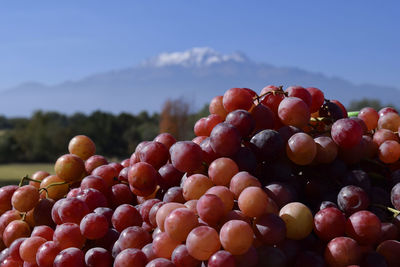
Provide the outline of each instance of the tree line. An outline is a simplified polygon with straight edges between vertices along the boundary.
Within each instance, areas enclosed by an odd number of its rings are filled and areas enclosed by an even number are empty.
[[[96,143],[96,153],[111,158],[123,159],[129,157],[134,151],[138,143],[144,140],[153,140],[160,132],[169,131],[179,140],[193,138],[193,126],[196,120],[208,112],[207,106],[198,112],[191,112],[188,104],[182,99],[166,101],[161,113],[150,114],[144,111],[135,115],[127,113],[114,114],[101,111],[96,111],[90,114],[76,113],[71,115],[67,115],[56,112],[35,111],[30,118],[7,118],[0,115],[0,163],[15,162],[54,162],[59,156],[68,152],[68,141],[76,135],[83,134],[88,136]]]

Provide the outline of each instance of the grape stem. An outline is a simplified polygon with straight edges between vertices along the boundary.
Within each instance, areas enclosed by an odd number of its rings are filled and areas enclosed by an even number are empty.
[[[23,177],[20,181],[18,186],[21,187],[24,181],[27,180],[39,183],[41,183],[41,181],[30,178],[29,177],[28,175],[27,175]]]
[[[383,206],[385,205],[378,204],[374,204],[372,205],[386,210],[392,213],[394,218],[398,216],[399,214],[400,216],[400,211],[396,209],[389,207]]]
[[[257,100],[258,103],[260,103],[260,99],[267,95],[271,94],[275,95],[278,94],[282,94],[286,96],[288,96],[288,93],[283,91],[283,87],[282,85],[278,87],[280,89],[276,90],[271,90],[260,95],[256,95],[253,99],[253,100]]]
[[[347,113],[348,117],[357,117],[359,113],[359,111],[350,111]]]

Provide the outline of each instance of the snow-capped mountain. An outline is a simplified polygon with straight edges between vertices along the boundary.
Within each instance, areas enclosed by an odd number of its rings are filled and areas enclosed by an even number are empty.
[[[226,90],[232,87],[248,87],[260,92],[263,87],[270,84],[288,86],[292,85],[313,86],[322,89],[328,99],[338,99],[347,105],[352,99],[376,98],[385,103],[393,103],[393,99],[400,99],[400,90],[393,87],[385,87],[377,85],[355,85],[345,80],[303,70],[293,67],[278,67],[263,63],[254,62],[241,53],[223,54],[209,48],[194,48],[181,52],[163,53],[147,60],[136,66],[129,68],[91,75],[79,80],[66,82],[51,86],[38,83],[26,83],[10,89],[0,91],[0,115],[11,116],[30,116],[35,109],[58,111],[69,114],[76,112],[88,113],[98,109],[114,113],[125,112],[137,113],[143,110],[151,112],[159,112],[164,102],[168,99],[174,99],[182,97],[191,104],[193,112],[210,101],[214,96],[223,94]]]

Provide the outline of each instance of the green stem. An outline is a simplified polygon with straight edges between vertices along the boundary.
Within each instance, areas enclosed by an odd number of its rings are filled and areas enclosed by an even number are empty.
[[[372,205],[386,210],[392,213],[394,218],[398,216],[399,214],[400,216],[400,211],[396,209],[389,207],[383,206],[385,205],[378,204],[374,204]]]
[[[27,175],[25,176],[20,180],[19,186],[20,188],[25,180],[26,180],[35,182],[40,183],[42,182],[40,180],[36,180],[28,177],[30,176]]]
[[[350,111],[346,114],[348,114],[348,117],[357,117],[359,113],[359,111]]]

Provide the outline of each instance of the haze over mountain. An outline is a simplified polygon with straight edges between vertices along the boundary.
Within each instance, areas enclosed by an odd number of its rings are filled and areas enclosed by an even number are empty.
[[[25,83],[13,88],[0,90],[0,115],[11,116],[30,116],[34,110],[56,111],[69,114],[76,112],[88,113],[97,110],[101,110],[115,113],[126,112],[137,113],[144,110],[151,112],[159,112],[167,99],[174,99],[182,97],[190,103],[194,111],[200,108],[211,100],[214,96],[223,94],[225,90],[234,87],[246,87],[251,88],[258,92],[265,86],[270,84],[287,86],[296,85],[317,87],[323,90],[327,99],[338,99],[346,105],[352,100],[365,98],[375,98],[386,104],[400,98],[400,90],[394,87],[390,87],[370,84],[356,85],[343,79],[335,77],[329,77],[321,73],[311,72],[294,67],[278,67],[263,63],[256,62],[246,57],[243,53],[223,54],[205,46],[181,52],[163,53],[147,60],[134,67],[95,74],[76,81],[69,81],[54,85],[49,85],[33,82]]]

